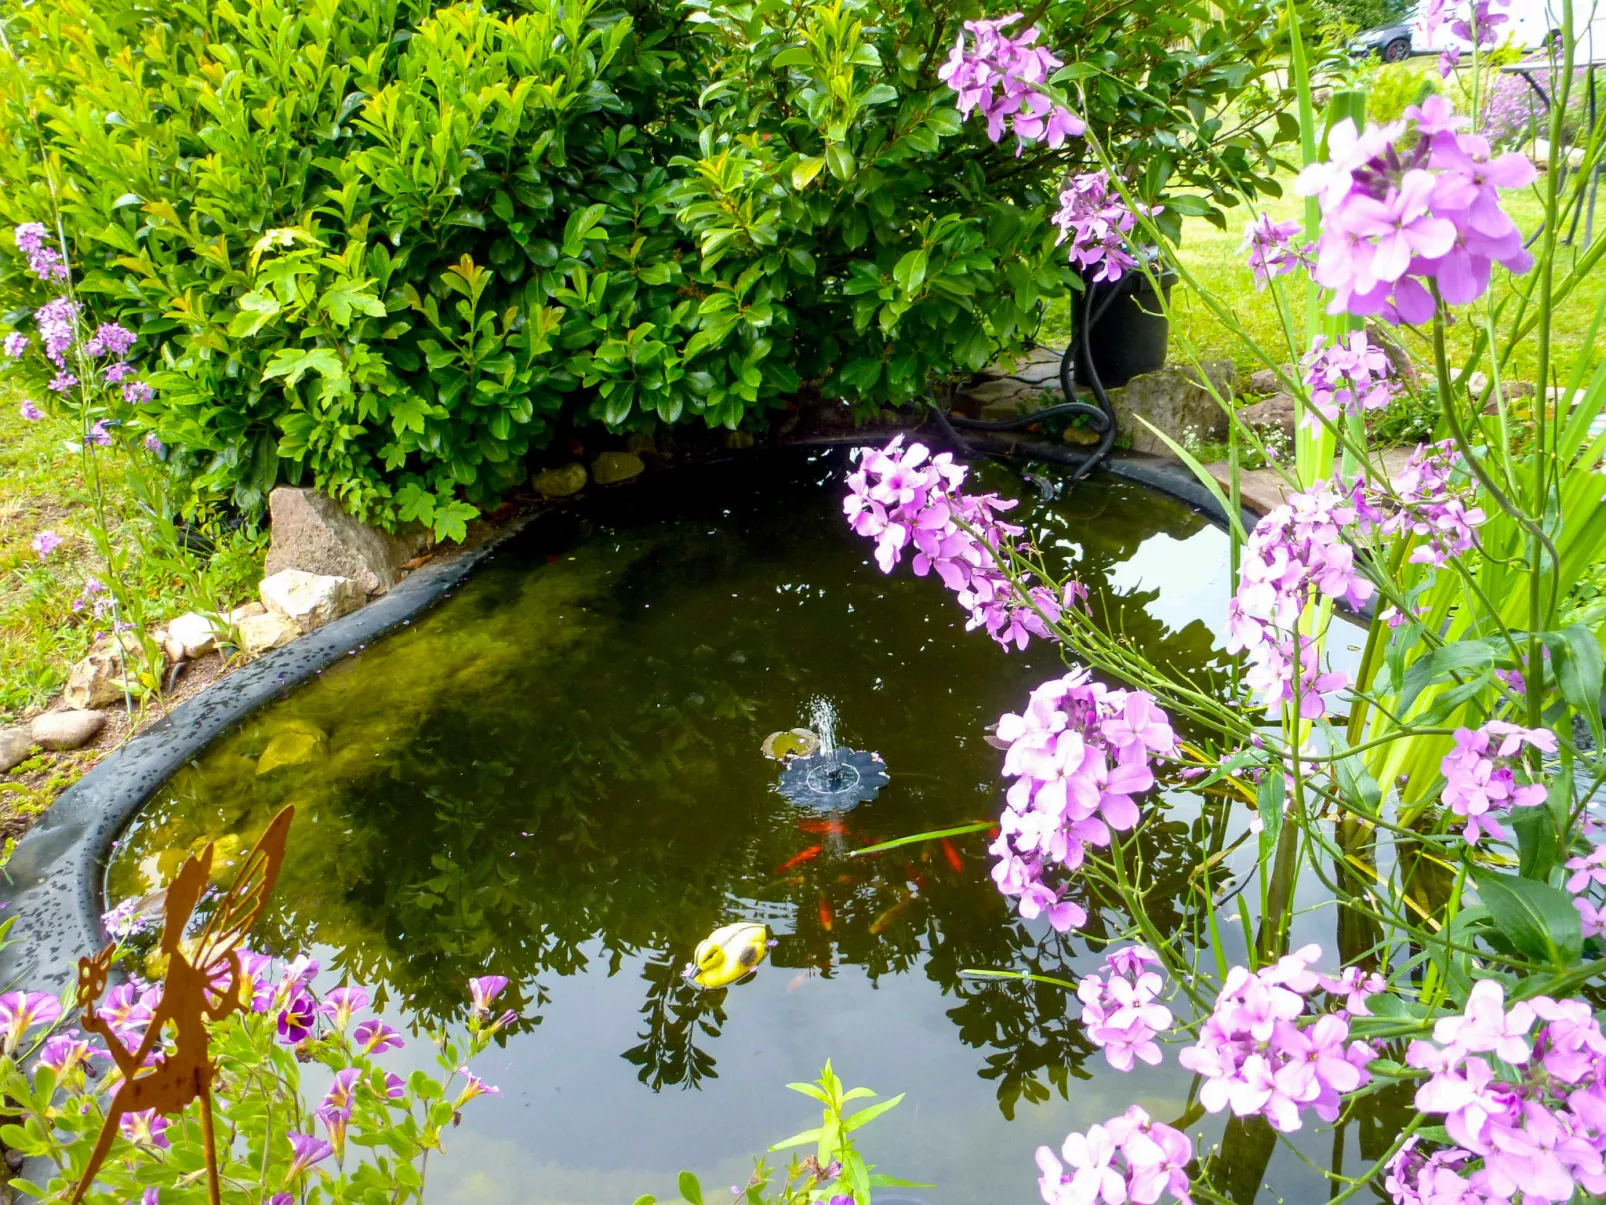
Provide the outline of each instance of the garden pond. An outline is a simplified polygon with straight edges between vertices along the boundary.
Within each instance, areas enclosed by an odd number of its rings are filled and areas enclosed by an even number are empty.
[[[883,574],[841,518],[845,451],[771,453],[615,490],[531,523],[439,607],[254,716],[169,781],[117,841],[107,874],[108,905],[161,887],[190,850],[215,837],[227,864],[285,803],[298,807],[286,864],[255,943],[269,953],[310,952],[322,962],[320,984],[367,984],[398,1028],[463,1015],[468,978],[492,972],[513,980],[500,1001],[521,1016],[474,1067],[503,1094],[467,1110],[444,1159],[430,1162],[430,1200],[451,1205],[614,1205],[648,1191],[671,1196],[679,1168],[692,1168],[708,1187],[746,1183],[754,1152],[817,1121],[816,1106],[783,1085],[813,1079],[827,1057],[846,1082],[908,1097],[860,1136],[880,1170],[934,1185],[877,1194],[877,1202],[1034,1202],[1034,1149],[1137,1104],[1212,1144],[1222,1140],[1222,1119],[1200,1115],[1172,1046],[1160,1068],[1114,1073],[1082,1034],[1075,995],[1054,984],[964,977],[969,968],[1076,977],[1099,962],[1099,935],[1123,923],[1094,905],[1086,936],[1017,919],[991,884],[984,832],[853,857],[866,844],[997,816],[1003,787],[985,729],[1063,667],[1051,644],[1008,653],[977,632],[937,579]],[[1064,486],[983,465],[981,482],[1016,497],[1043,550],[1076,566],[1099,615],[1146,653],[1206,675],[1223,670],[1228,537],[1181,503],[1110,476]],[[844,745],[881,754],[891,780],[875,799],[838,815],[790,804],[774,790],[780,767],[760,754],[766,734],[805,724],[817,698],[835,708]],[[1187,942],[1182,899],[1199,864],[1200,801],[1179,793],[1145,836],[1154,923]],[[755,976],[729,989],[702,992],[681,977],[694,946],[719,924],[765,921],[777,941]],[[1296,1136],[1311,1159],[1350,1164],[1391,1136],[1374,1123]],[[1276,1151],[1264,1185],[1292,1201],[1327,1193],[1293,1151]],[[1239,1131],[1250,1152],[1228,1169],[1248,1199],[1270,1148]],[[1313,899],[1294,936],[1333,948],[1333,913]],[[389,1060],[429,1064],[428,1041],[414,1040]],[[1222,865],[1238,875],[1254,868],[1252,840]]]

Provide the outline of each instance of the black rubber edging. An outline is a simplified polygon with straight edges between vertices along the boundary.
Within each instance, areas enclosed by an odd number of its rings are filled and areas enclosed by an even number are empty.
[[[0,881],[0,917],[19,917],[11,943],[0,951],[0,990],[24,989],[59,994],[76,981],[76,960],[98,948],[107,939],[101,921],[103,872],[112,845],[125,826],[165,781],[246,716],[441,601],[501,544],[539,516],[533,513],[511,523],[482,545],[450,561],[422,567],[376,601],[229,674],[175,708],[158,724],[109,754],[59,798],[19,843]],[[1115,453],[1103,467],[1111,474],[1177,498],[1220,526],[1228,526],[1222,506],[1183,463],[1146,455]],[[865,444],[897,432],[859,430],[787,442],[790,447]],[[1253,528],[1257,515],[1246,509],[1241,513],[1245,531]]]
[[[483,544],[452,559],[419,568],[377,600],[232,672],[172,709],[164,720],[116,749],[64,792],[18,844],[0,882],[1,918],[18,917],[10,943],[0,953],[0,990],[48,991],[58,995],[77,980],[76,960],[100,947],[106,938],[101,922],[102,886],[106,859],[120,831],[168,778],[247,715],[440,602],[501,544],[525,528],[536,513],[511,522]]]

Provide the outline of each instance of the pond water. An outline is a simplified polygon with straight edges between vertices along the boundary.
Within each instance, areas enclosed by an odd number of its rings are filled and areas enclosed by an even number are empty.
[[[1162,1068],[1114,1074],[1082,1035],[1075,998],[1056,986],[962,978],[968,967],[1076,976],[1099,961],[1084,939],[1014,919],[989,880],[985,833],[852,858],[867,843],[997,815],[999,756],[983,730],[1062,666],[1050,646],[1008,654],[976,632],[937,579],[882,575],[841,519],[843,452],[767,456],[621,489],[533,524],[436,610],[256,715],[170,781],[119,840],[108,874],[109,903],[161,887],[188,851],[215,837],[225,855],[245,847],[284,803],[298,806],[285,868],[255,944],[271,953],[318,955],[325,987],[346,980],[374,987],[394,1025],[463,1015],[466,979],[491,972],[514,981],[504,999],[522,1018],[475,1068],[504,1094],[474,1102],[431,1172],[431,1202],[536,1205],[626,1203],[645,1191],[673,1198],[677,1170],[691,1167],[708,1187],[746,1182],[754,1152],[817,1121],[815,1106],[783,1085],[813,1078],[828,1056],[846,1081],[907,1099],[863,1135],[880,1169],[935,1185],[876,1198],[939,1204],[1036,1201],[1034,1149],[1138,1103],[1211,1145],[1222,1138],[1221,1119],[1189,1113],[1191,1081],[1169,1048]],[[1228,578],[1226,537],[1179,503],[1107,478],[1022,507],[1045,549],[1076,564],[1102,612],[1145,652],[1206,673],[1219,668]],[[767,733],[804,724],[816,698],[834,706],[843,744],[882,755],[891,780],[876,798],[836,818],[790,804],[773,790],[779,767],[759,752]],[[1155,923],[1184,940],[1180,887],[1194,865],[1199,803],[1181,796],[1147,837]],[[680,977],[696,942],[734,919],[767,922],[778,942],[751,981],[705,993]],[[1327,1195],[1291,1151],[1272,1155],[1265,1185],[1293,1201]],[[988,486],[1025,499],[1033,488],[1001,468],[979,470]],[[1331,948],[1332,914],[1309,913],[1298,924]],[[1353,1168],[1368,1144],[1363,1126],[1336,1144]],[[1336,1147],[1327,1131],[1301,1137],[1323,1164]],[[429,1064],[424,1042],[389,1057]]]

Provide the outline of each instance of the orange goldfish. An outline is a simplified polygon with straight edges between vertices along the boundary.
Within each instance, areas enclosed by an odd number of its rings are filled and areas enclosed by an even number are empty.
[[[823,851],[823,845],[817,844],[800,851],[776,869],[777,874],[783,873],[817,857]]]

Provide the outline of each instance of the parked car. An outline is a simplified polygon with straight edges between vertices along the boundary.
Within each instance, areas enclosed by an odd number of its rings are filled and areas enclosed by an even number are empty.
[[[1467,20],[1472,6],[1469,0],[1454,0],[1445,7],[1443,20],[1431,38],[1424,37],[1415,12],[1401,22],[1368,30],[1356,36],[1349,46],[1354,57],[1377,56],[1385,62],[1399,62],[1414,54],[1437,54],[1454,47],[1469,54],[1472,44],[1450,29],[1455,20]],[[1496,28],[1499,45],[1512,45],[1525,52],[1542,51],[1561,36],[1560,0],[1512,0],[1505,6],[1493,6],[1493,11],[1508,18]],[[1606,5],[1577,4],[1574,11],[1575,34],[1578,44],[1577,61],[1606,60]]]
[[[1367,57],[1373,55],[1388,63],[1403,61],[1413,53],[1413,28],[1409,20],[1362,32],[1350,44],[1351,53],[1356,57]]]

